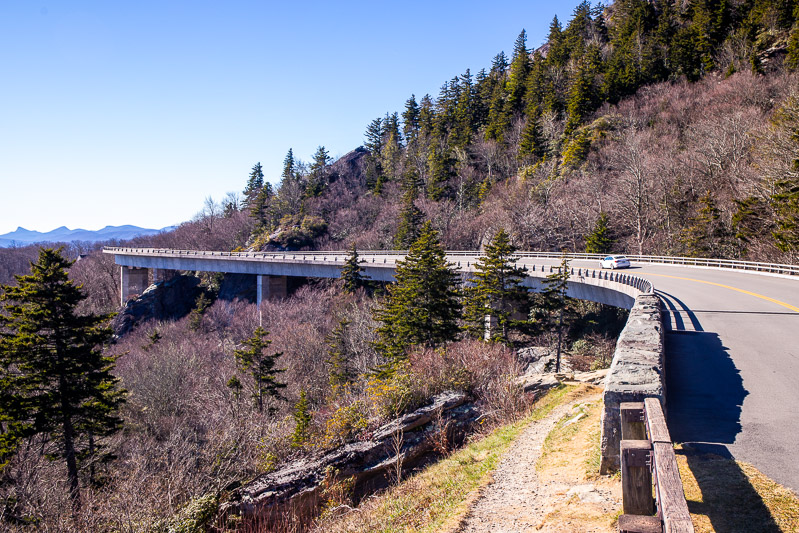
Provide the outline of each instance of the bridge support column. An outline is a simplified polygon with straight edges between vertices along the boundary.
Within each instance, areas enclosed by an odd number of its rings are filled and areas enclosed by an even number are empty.
[[[287,297],[287,276],[257,275],[256,304],[260,307],[263,300],[270,300],[283,299]]]
[[[149,270],[145,268],[127,267],[122,265],[121,270],[121,305],[124,305],[131,296],[138,294],[142,294],[149,285],[148,279]]]

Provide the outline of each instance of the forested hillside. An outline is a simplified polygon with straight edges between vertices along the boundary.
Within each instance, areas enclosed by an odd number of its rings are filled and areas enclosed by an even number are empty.
[[[253,246],[344,248],[354,243],[360,248],[408,248],[424,218],[432,220],[449,249],[477,248],[499,227],[507,227],[521,249],[583,251],[598,221],[606,216],[617,250],[626,252],[751,258],[792,261],[796,256],[795,141],[790,140],[797,127],[796,78],[790,71],[799,65],[799,39],[797,2],[747,1],[656,2],[625,0],[604,8],[581,3],[566,26],[553,19],[545,46],[531,52],[524,30],[517,36],[511,57],[498,53],[489,68],[465,72],[444,83],[438,96],[409,97],[402,112],[391,112],[369,123],[365,133],[365,150],[346,155],[347,165],[333,164],[322,146],[308,165],[298,161],[289,149],[279,185],[273,191],[256,164],[244,192],[244,205],[257,223]]]

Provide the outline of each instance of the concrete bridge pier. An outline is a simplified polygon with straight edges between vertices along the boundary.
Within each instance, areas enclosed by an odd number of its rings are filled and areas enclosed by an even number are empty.
[[[141,295],[149,285],[149,269],[143,268],[121,266],[121,305],[124,306],[127,301],[132,295]]]
[[[285,299],[287,296],[287,276],[257,275],[256,302],[259,308],[263,300],[268,300]]]

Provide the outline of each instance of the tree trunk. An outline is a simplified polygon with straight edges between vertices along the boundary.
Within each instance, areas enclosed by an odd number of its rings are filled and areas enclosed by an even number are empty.
[[[64,456],[67,464],[67,472],[70,489],[70,496],[72,504],[73,514],[77,514],[81,507],[78,472],[76,455],[74,443],[75,433],[68,407],[63,401],[62,403]]]
[[[556,373],[560,373],[561,363],[561,349],[562,341],[563,321],[563,317],[564,311],[562,306],[559,313],[558,332],[558,336],[556,356]]]

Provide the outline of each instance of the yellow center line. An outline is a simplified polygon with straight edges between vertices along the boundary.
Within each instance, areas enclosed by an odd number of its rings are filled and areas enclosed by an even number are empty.
[[[690,278],[669,275],[640,272],[640,274],[651,276],[656,276],[702,283],[716,286],[728,289],[769,301],[789,309],[795,312],[799,313],[799,307],[756,293],[731,286],[713,282]]]

